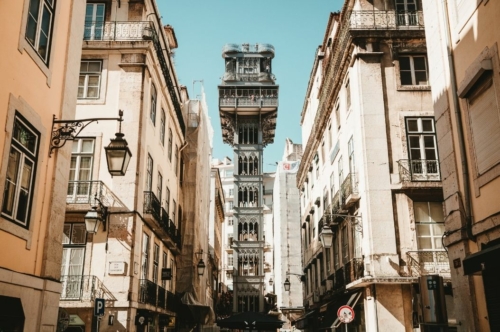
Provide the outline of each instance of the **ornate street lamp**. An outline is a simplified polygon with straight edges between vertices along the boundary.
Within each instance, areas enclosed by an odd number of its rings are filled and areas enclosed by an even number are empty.
[[[104,226],[104,231],[106,228],[106,223],[108,214],[107,209],[97,197],[97,193],[94,198],[95,202],[100,205],[94,205],[90,211],[88,211],[84,218],[86,229],[87,232],[93,234],[97,233],[101,222],[102,222]],[[99,211],[98,209],[99,206]]]
[[[324,248],[327,248],[325,249],[331,248],[333,240],[333,233],[330,227],[328,226],[324,226],[319,236],[320,238],[320,240]]]
[[[199,277],[203,276],[206,266],[202,258],[201,258],[198,264],[197,265],[197,271]]]
[[[284,287],[285,291],[290,291],[290,288],[291,284],[288,277],[287,277],[284,283]]]

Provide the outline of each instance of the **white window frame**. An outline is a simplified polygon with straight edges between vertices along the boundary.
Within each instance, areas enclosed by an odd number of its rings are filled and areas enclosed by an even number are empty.
[[[80,66],[80,79],[78,89],[78,99],[100,99],[100,92],[102,76],[102,60],[82,60]],[[99,71],[91,71],[87,68],[89,68],[90,63],[95,63],[99,64]],[[98,77],[98,82],[96,86],[89,86],[89,81],[91,77]],[[97,95],[93,97],[89,97],[88,94],[89,88],[97,88]],[[87,70],[83,70],[84,63],[86,64]],[[83,86],[81,80],[83,76]],[[79,92],[82,91],[82,93]]]
[[[84,40],[103,40],[105,31],[104,30],[106,10],[106,7],[104,3],[88,3],[86,6],[85,19],[84,36]],[[102,8],[102,16],[97,14],[98,8]],[[89,14],[89,9],[92,11]]]
[[[400,84],[402,87],[417,86],[423,86],[425,87],[429,85],[429,76],[427,56],[423,54],[405,54],[399,56],[399,72]],[[415,70],[414,59],[416,58],[423,58],[425,65],[425,70]],[[416,72],[425,72],[426,78],[425,84],[418,84],[416,81]],[[403,84],[402,79],[402,72],[410,72],[411,84]],[[410,70],[403,70],[401,67],[401,58],[409,58]]]
[[[53,31],[55,8],[55,4],[56,0],[33,0],[29,2],[28,14],[25,33],[25,38],[46,65],[48,64],[50,56],[50,51]],[[43,20],[48,19],[48,24],[44,24]],[[38,8],[32,8],[33,4],[38,5]],[[40,41],[46,39],[43,45]],[[41,27],[45,25],[45,28]]]
[[[437,141],[434,118],[432,117],[406,117],[405,119],[407,140],[409,170],[413,181],[433,181],[440,180],[439,161]],[[417,130],[410,130],[410,121],[416,121],[417,126]],[[419,159],[412,158],[412,151],[418,151],[421,158]],[[425,145],[430,137],[432,140],[433,147],[426,147]],[[429,130],[424,129],[424,121],[431,124],[431,129]],[[412,138],[418,138],[418,146],[412,146]],[[429,153],[432,149],[435,159],[429,159]]]
[[[165,112],[163,108],[161,110],[161,115],[160,132],[160,141],[162,146],[164,146],[165,142],[165,129],[166,121]]]
[[[95,138],[78,138],[73,141],[73,145],[71,159],[67,198],[68,202],[78,203],[82,200],[88,202],[93,194],[92,191],[92,183],[94,162],[95,144]],[[83,170],[81,166],[82,162],[82,158],[90,158],[90,165],[88,170],[89,174],[88,179],[81,180]],[[85,142],[92,142],[92,147],[91,151],[82,151],[83,143]],[[75,166],[73,169],[73,161]]]
[[[152,191],[153,169],[153,165],[154,163],[152,158],[150,154],[148,154],[147,162],[146,177],[146,191]]]
[[[151,84],[151,97],[150,114],[150,118],[154,126],[156,125],[156,118],[157,98],[157,92],[156,88],[154,84]]]

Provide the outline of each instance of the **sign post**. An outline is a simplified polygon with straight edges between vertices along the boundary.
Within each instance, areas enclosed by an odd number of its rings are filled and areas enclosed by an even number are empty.
[[[345,327],[346,332],[348,331],[347,324],[353,321],[355,317],[355,314],[353,308],[347,305],[343,305],[338,309],[337,314],[338,317],[341,322],[345,324],[346,329]]]
[[[94,309],[94,316],[96,316],[96,331],[99,331],[99,322],[101,318],[104,314],[105,308],[105,300],[102,298],[95,298]]]

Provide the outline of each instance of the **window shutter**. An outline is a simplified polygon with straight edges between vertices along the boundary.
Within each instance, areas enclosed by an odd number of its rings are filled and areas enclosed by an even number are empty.
[[[478,91],[474,96],[469,99],[469,104],[470,122],[472,133],[472,138],[474,146],[477,166],[479,174],[482,174],[500,161],[500,122],[498,108],[495,96],[495,91],[492,85],[491,78],[476,90],[482,89],[484,91]]]

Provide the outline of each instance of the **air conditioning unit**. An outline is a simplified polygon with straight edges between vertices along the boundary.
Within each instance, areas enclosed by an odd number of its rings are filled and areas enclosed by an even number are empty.
[[[320,300],[320,296],[318,291],[315,291],[313,295],[313,302],[319,302]]]

